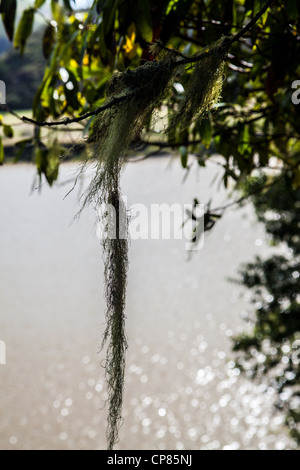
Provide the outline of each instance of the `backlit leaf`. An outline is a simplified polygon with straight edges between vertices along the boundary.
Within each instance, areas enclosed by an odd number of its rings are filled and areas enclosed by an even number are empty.
[[[14,45],[16,49],[19,49],[21,54],[23,54],[25,49],[26,43],[28,39],[32,32],[34,20],[34,16],[35,10],[32,8],[28,8],[30,9],[25,10],[19,23],[17,31],[15,37]]]
[[[134,17],[138,33],[145,41],[150,42],[152,41],[153,33],[152,23],[151,10],[151,5],[149,0],[137,0],[134,2],[133,13],[133,17]]]
[[[46,1],[47,0],[35,0],[35,8],[40,8]]]
[[[14,132],[12,127],[7,125],[4,125],[3,128],[4,135],[8,138],[12,138],[14,136]]]
[[[0,11],[2,14],[2,18],[8,38],[12,41],[13,39],[14,31],[14,27],[16,11],[17,4],[16,0],[6,0],[4,3],[2,0],[1,5]]]
[[[186,169],[188,165],[188,152],[187,147],[183,146],[181,146],[179,150],[181,158],[181,163],[183,168]]]
[[[4,150],[2,138],[0,135],[0,165],[3,165],[5,156],[4,155]]]

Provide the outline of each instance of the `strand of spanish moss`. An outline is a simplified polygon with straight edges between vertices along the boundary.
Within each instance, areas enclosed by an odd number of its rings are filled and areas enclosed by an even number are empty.
[[[118,441],[118,437],[119,429],[122,423],[122,413],[124,382],[126,359],[127,342],[125,330],[125,309],[127,278],[128,256],[128,240],[117,239],[109,241],[105,248],[105,269],[106,289],[107,311],[106,319],[107,325],[103,341],[103,347],[108,341],[106,371],[106,377],[108,393],[108,402],[109,406],[108,413],[107,440],[108,449],[112,450]]]
[[[98,168],[94,179],[83,204],[94,202],[99,208],[102,204],[109,205],[115,210],[115,233],[111,233],[102,240],[104,264],[104,273],[106,308],[106,327],[102,342],[102,349],[106,348],[106,354],[105,375],[107,384],[108,406],[107,429],[106,433],[108,450],[112,450],[118,441],[119,430],[122,424],[122,411],[126,358],[127,342],[125,328],[125,315],[127,280],[128,262],[128,225],[126,209],[122,200],[120,187],[121,160],[115,158],[104,161]]]
[[[108,413],[107,440],[108,449],[112,450],[118,441],[119,430],[122,423],[122,413],[124,382],[126,361],[127,340],[125,330],[125,313],[127,281],[128,261],[128,239],[124,235],[124,227],[127,234],[126,208],[123,207],[122,199],[119,187],[120,170],[121,166],[117,160],[110,168],[105,167],[109,172],[111,177],[110,182],[109,192],[106,196],[108,201],[115,210],[116,218],[116,237],[112,238],[108,237],[103,241],[105,269],[106,301],[107,305],[106,320],[106,329],[104,334],[102,348],[107,344],[106,363],[106,377],[108,393],[108,402],[109,406]]]

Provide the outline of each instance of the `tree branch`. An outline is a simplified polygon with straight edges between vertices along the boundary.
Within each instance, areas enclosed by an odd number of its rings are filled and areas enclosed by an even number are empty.
[[[253,28],[253,27],[259,20],[264,14],[271,5],[272,4],[274,0],[268,0],[264,6],[255,16],[242,30],[231,38],[231,44],[238,41],[240,38],[244,36],[247,32]]]
[[[8,113],[15,117],[19,120],[22,120],[21,116],[20,116],[14,111],[5,104],[0,104],[0,110],[4,110],[3,111]]]
[[[30,123],[41,127],[46,126],[51,127],[61,125],[68,125],[74,123],[78,123],[89,118],[89,117],[96,116],[102,112],[113,107],[127,99],[130,94],[128,94],[119,96],[114,98],[104,105],[98,108],[94,111],[89,112],[79,117],[75,118],[65,118],[64,120],[47,122],[49,121],[42,121],[40,122],[25,116],[18,118],[25,122]],[[135,92],[133,90],[132,94]]]

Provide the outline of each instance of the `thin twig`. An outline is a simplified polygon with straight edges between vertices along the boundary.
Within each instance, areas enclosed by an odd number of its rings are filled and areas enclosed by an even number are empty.
[[[238,41],[240,38],[244,36],[247,32],[253,28],[253,27],[259,20],[264,14],[271,5],[272,4],[274,0],[268,0],[264,6],[255,16],[243,29],[231,38],[231,44]]]
[[[102,112],[113,107],[127,99],[130,94],[128,94],[115,97],[107,103],[98,108],[94,111],[89,112],[79,117],[75,118],[66,118],[62,120],[58,121],[50,121],[52,122],[44,121],[37,121],[28,117],[24,116],[20,118],[23,122],[31,123],[40,127],[46,126],[50,127],[62,125],[68,125],[74,123],[78,123],[91,117],[96,116]],[[134,94],[134,91],[131,93]]]
[[[8,113],[15,117],[19,120],[22,120],[21,116],[20,116],[14,111],[5,104],[0,104],[0,110],[4,110],[3,111]]]

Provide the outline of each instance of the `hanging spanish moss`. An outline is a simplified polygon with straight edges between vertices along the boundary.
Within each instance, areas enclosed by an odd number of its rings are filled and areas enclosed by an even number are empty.
[[[88,140],[91,155],[97,162],[96,173],[84,196],[82,208],[91,203],[97,208],[108,204],[113,208],[116,219],[115,236],[107,236],[102,240],[105,270],[105,295],[107,304],[106,319],[106,329],[104,334],[102,347],[107,347],[105,371],[108,388],[108,416],[107,439],[108,449],[112,449],[118,441],[118,435],[122,419],[122,408],[127,344],[125,326],[125,310],[128,264],[128,220],[120,189],[120,174],[126,152],[138,139],[154,109],[160,105],[166,91],[174,78],[183,71],[185,63],[174,51],[161,51],[158,44],[156,49],[160,60],[146,63],[133,71],[119,72],[114,74],[107,87],[107,98],[113,104],[95,119]],[[200,117],[216,103],[221,91],[224,62],[227,50],[223,39],[207,49],[212,53],[199,62],[195,60],[191,66],[193,70],[185,99],[176,116],[172,125],[189,126],[195,117]],[[111,233],[110,227],[106,226],[106,232]]]
[[[107,342],[107,352],[106,375],[108,390],[108,415],[107,438],[108,449],[112,449],[118,440],[118,432],[122,419],[121,413],[122,409],[124,381],[125,367],[125,358],[127,347],[127,343],[125,329],[125,309],[127,280],[128,258],[128,241],[125,237],[127,234],[126,208],[124,207],[119,187],[120,163],[118,161],[109,168],[105,166],[103,171],[110,173],[109,182],[109,189],[107,186],[107,202],[114,208],[116,216],[116,234],[115,238],[108,237],[103,240],[103,244],[105,260],[105,278],[107,310],[107,324],[102,346],[103,348]]]
[[[116,218],[115,237],[105,237],[102,241],[104,253],[105,275],[105,293],[107,305],[106,318],[106,329],[104,334],[102,347],[107,346],[105,371],[108,389],[108,416],[107,439],[108,449],[112,449],[118,441],[118,434],[122,419],[122,411],[125,365],[127,345],[125,326],[125,310],[128,263],[128,233],[127,229],[128,221],[120,189],[120,174],[126,151],[138,138],[146,122],[153,110],[160,102],[172,78],[174,71],[171,61],[165,60],[161,62],[148,63],[133,71],[114,74],[107,88],[108,99],[124,98],[121,102],[107,110],[95,119],[88,141],[93,155],[98,161],[95,175],[84,197],[83,206],[91,203],[99,207],[104,204],[114,208]]]
[[[214,105],[218,103],[221,94],[224,77],[225,60],[227,55],[230,42],[229,38],[224,37],[206,48],[197,55],[194,56],[194,60],[203,55],[203,51],[207,55],[196,63],[192,65],[192,72],[186,92],[185,97],[171,123],[171,126],[178,126],[182,129],[188,128],[195,119],[201,119],[205,114],[211,110]]]

